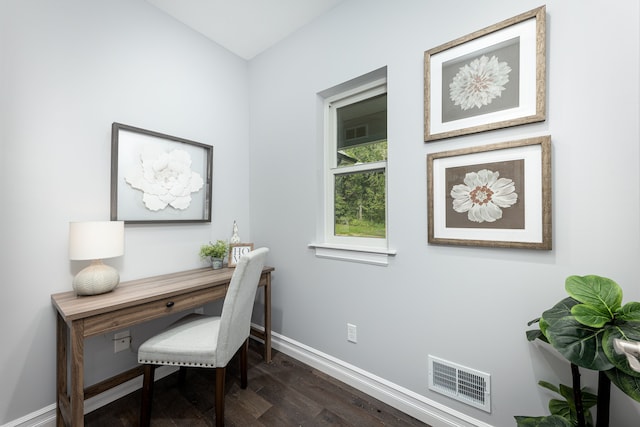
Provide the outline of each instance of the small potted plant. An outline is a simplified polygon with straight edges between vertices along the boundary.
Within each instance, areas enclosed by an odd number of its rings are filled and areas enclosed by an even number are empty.
[[[211,259],[213,269],[218,269],[222,268],[223,262],[224,257],[227,255],[229,247],[226,241],[218,240],[214,243],[210,243],[206,245],[202,245],[200,249],[200,257],[204,259],[208,257]]]

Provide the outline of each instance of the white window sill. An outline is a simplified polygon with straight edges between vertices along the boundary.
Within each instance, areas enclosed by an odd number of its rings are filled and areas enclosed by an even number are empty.
[[[346,261],[363,263],[382,266],[388,266],[389,256],[395,256],[397,251],[388,249],[350,246],[344,245],[323,243],[321,244],[312,243],[307,247],[315,249],[316,257]]]

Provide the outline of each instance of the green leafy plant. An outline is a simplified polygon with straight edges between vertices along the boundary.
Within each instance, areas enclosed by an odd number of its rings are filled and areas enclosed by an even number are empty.
[[[199,253],[201,258],[211,257],[212,258],[223,258],[227,255],[229,247],[228,242],[221,240],[217,240],[215,244],[210,242],[210,243],[206,245],[202,245]]]
[[[549,410],[552,416],[540,417],[530,417],[516,416],[517,426],[522,427],[549,426],[574,426],[578,425],[578,410],[575,402],[574,392],[573,388],[562,384],[558,387],[545,381],[539,381],[539,385],[560,395],[565,400],[557,399],[551,399],[549,403]],[[584,415],[585,427],[594,427],[592,416],[589,410],[597,404],[597,396],[589,392],[584,388],[580,392]]]
[[[528,324],[539,323],[540,329],[527,331],[527,338],[531,341],[539,339],[550,344],[573,365],[600,372],[599,382],[609,382],[614,384],[634,400],[640,401],[640,374],[630,367],[625,356],[617,353],[614,348],[614,339],[633,341],[640,341],[640,303],[632,302],[622,305],[623,293],[619,285],[611,279],[594,275],[586,276],[571,276],[566,279],[565,288],[569,296],[544,312],[541,317]],[[597,407],[599,416],[603,413],[608,418],[609,395],[607,383],[604,388],[600,383],[599,389],[606,389],[606,396],[599,391]],[[578,375],[577,368],[571,371],[574,377],[573,394],[578,394],[575,385],[575,379]],[[578,419],[578,426],[585,426],[585,419]],[[608,419],[606,423],[597,422],[599,426],[608,425]],[[526,424],[531,426],[544,424]]]
[[[517,426],[520,427],[571,427],[575,426],[561,416],[551,415],[552,416],[536,417],[526,417],[516,416]]]
[[[624,392],[636,401],[640,401],[640,374],[631,369],[624,355],[617,354],[614,348],[614,338],[633,341],[640,341],[640,302],[631,302],[622,306],[623,293],[619,285],[611,279],[593,276],[571,276],[566,280],[565,288],[570,297],[563,299],[552,308],[544,312],[539,322],[541,330],[550,344],[560,352],[570,362],[587,369],[605,372],[610,380]]]

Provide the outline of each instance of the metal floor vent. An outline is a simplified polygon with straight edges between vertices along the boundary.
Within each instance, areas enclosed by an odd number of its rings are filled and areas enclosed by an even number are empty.
[[[429,355],[429,389],[488,412],[490,412],[490,375],[485,373],[464,367]]]

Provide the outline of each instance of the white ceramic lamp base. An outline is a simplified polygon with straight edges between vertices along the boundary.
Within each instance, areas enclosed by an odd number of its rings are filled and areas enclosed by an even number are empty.
[[[119,273],[115,268],[105,264],[100,260],[94,260],[90,265],[79,272],[75,277],[73,281],[73,287],[78,295],[95,295],[105,293],[113,290],[119,283]]]

